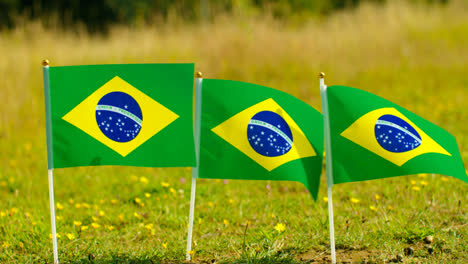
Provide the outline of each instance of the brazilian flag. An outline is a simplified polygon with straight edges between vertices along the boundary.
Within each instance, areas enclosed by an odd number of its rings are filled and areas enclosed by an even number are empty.
[[[468,180],[455,138],[445,130],[393,103],[375,95],[358,89],[341,86],[332,86],[327,88],[327,93],[330,128],[331,151],[333,170],[333,183],[341,183],[367,180],[420,173],[434,173],[448,175],[467,182]]]
[[[199,178],[258,180],[275,180],[298,181],[305,185],[315,199],[317,195],[322,165],[323,141],[323,119],[321,114],[309,105],[286,93],[270,88],[248,83],[224,80],[204,79],[202,85],[202,97],[200,149]]]
[[[60,168],[80,166],[113,165],[121,165],[155,167],[175,167],[195,165],[195,157],[192,127],[192,104],[194,64],[132,64],[128,65],[101,65],[50,67],[44,68],[48,154],[48,168]]]

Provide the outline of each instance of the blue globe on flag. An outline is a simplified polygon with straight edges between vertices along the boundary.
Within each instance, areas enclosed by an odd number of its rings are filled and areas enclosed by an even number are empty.
[[[140,107],[135,99],[126,93],[122,92],[110,92],[102,97],[99,101],[96,107],[96,120],[99,128],[105,136],[114,141],[119,142],[128,142],[134,139],[140,133],[142,122],[142,112]]]
[[[292,148],[293,140],[291,129],[285,120],[279,115],[271,111],[262,111],[254,115],[249,122],[247,129],[247,135],[250,146],[258,153],[264,156],[271,157],[277,157],[286,154]]]
[[[386,150],[391,152],[398,153],[406,152],[415,149],[421,145],[421,138],[418,132],[409,124],[405,121],[398,117],[393,115],[383,115],[376,121],[375,128],[375,136],[380,146]]]

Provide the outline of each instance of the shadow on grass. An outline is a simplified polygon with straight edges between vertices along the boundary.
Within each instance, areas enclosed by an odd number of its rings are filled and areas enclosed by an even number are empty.
[[[239,263],[246,264],[296,264],[303,263],[294,258],[289,256],[287,257],[266,256],[263,257],[257,258],[244,258],[232,259],[228,261],[223,261],[219,263],[232,263],[241,264]]]
[[[116,254],[101,259],[99,258],[94,258],[94,256],[90,255],[86,258],[83,258],[77,261],[71,263],[82,264],[124,264],[122,263],[129,264],[143,264],[166,263],[181,263],[181,261],[173,261],[160,259],[162,258],[158,256],[143,256],[139,257],[131,256],[123,254]]]
[[[201,264],[215,263],[254,264],[296,264],[303,263],[290,256],[285,257],[283,256],[274,256],[252,257],[241,257],[233,259],[218,260],[194,260],[193,262],[189,262],[178,260],[166,260],[162,259],[158,256],[137,257],[124,255],[112,255],[106,258],[98,259],[100,258],[93,259],[92,257],[84,258],[72,263],[81,264],[139,264],[153,264],[158,263],[167,264],[172,263]]]

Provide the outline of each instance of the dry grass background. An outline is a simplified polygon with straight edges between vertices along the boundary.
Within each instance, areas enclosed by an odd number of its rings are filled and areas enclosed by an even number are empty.
[[[0,261],[41,262],[51,260],[51,245],[47,235],[50,231],[48,208],[42,75],[40,63],[45,57],[51,60],[52,66],[65,65],[115,63],[153,63],[196,62],[196,71],[202,71],[205,78],[220,78],[251,82],[284,90],[321,109],[317,74],[321,71],[327,72],[327,85],[339,84],[358,87],[389,99],[445,128],[457,138],[464,162],[468,162],[468,3],[454,0],[445,6],[417,6],[398,1],[390,1],[386,6],[362,5],[356,10],[338,13],[326,18],[316,18],[299,25],[264,17],[242,15],[217,17],[213,23],[186,24],[175,19],[167,24],[132,28],[115,26],[108,36],[95,36],[80,32],[65,32],[59,29],[44,29],[39,22],[27,22],[10,32],[0,32],[0,174],[0,211],[6,214],[0,218]],[[94,252],[98,260],[118,263],[119,254],[131,254],[133,261],[144,261],[148,259],[181,261],[183,257],[189,186],[178,183],[180,177],[191,178],[186,170],[115,168],[90,168],[56,172],[56,200],[70,207],[59,212],[64,218],[58,232],[75,234],[81,239],[61,242],[61,258],[71,262],[86,262],[88,252]],[[430,180],[414,176],[362,183],[339,185],[335,187],[337,238],[338,246],[345,250],[372,252],[371,256],[360,256],[378,262],[388,261],[410,243],[421,252],[406,260],[412,262],[428,262],[465,263],[468,259],[467,236],[466,186],[453,179],[427,176]],[[196,260],[242,261],[254,263],[287,262],[297,260],[302,256],[311,260],[327,250],[326,204],[320,199],[315,205],[296,183],[272,183],[272,192],[265,197],[264,183],[253,183],[251,189],[243,190],[238,184],[201,181],[197,215],[205,220],[205,227],[194,232]],[[96,233],[85,236],[69,223],[85,215],[75,212],[69,198],[97,204],[107,212],[109,225],[117,225],[119,233],[107,234]],[[156,224],[171,221],[150,238],[142,235],[134,242],[128,241],[131,234],[139,237],[141,226],[137,219],[120,222],[109,216],[123,211],[131,219],[134,210],[143,210],[132,201],[135,197],[153,189],[154,207],[144,208],[158,214]],[[174,205],[158,205],[159,195],[171,195],[160,183],[163,179],[185,192]],[[435,255],[426,255],[418,237],[426,234],[435,234],[437,242]],[[138,187],[138,181],[125,184],[131,174],[146,175],[153,187]],[[243,224],[246,218],[255,221],[246,245],[242,246]],[[207,205],[206,201],[222,204],[228,199],[223,191],[239,204],[230,210]],[[289,235],[272,233],[262,236],[278,222],[287,224]],[[122,205],[118,209],[109,204],[117,192],[128,200],[118,197]],[[219,236],[224,216],[233,230]],[[368,210],[370,205],[378,205],[378,214]],[[414,195],[413,185],[421,186],[423,190]],[[368,197],[379,193],[386,201]],[[156,211],[162,208],[169,214],[163,217]],[[351,253],[343,252],[340,259],[351,258]],[[361,202],[354,204],[349,201],[356,196]],[[323,182],[320,196],[326,195]],[[401,208],[388,211],[388,205]],[[218,233],[210,229],[209,225],[218,228]],[[168,243],[170,250],[160,246]],[[258,194],[259,198],[252,199],[252,194]],[[202,234],[211,234],[208,239]]]

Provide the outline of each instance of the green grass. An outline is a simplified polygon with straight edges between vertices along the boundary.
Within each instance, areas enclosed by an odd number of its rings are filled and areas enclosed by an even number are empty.
[[[0,110],[0,260],[6,263],[52,263],[52,251],[48,192],[41,59],[48,58],[55,65],[114,63],[196,62],[196,68],[208,78],[222,78],[256,83],[287,91],[320,110],[320,101],[317,74],[321,71],[327,72],[326,83],[358,87],[384,97],[445,128],[457,138],[464,163],[468,166],[468,70],[468,25],[465,12],[467,5],[460,0],[443,7],[410,6],[399,2],[383,7],[365,5],[352,12],[340,13],[321,21],[312,21],[299,27],[266,18],[219,17],[214,24],[184,25],[175,21],[169,25],[138,28],[115,28],[107,38],[53,30],[45,30],[36,23],[28,23],[12,32],[0,32],[0,85],[2,101]],[[161,263],[184,262],[190,190],[190,169],[174,169],[111,167],[90,167],[54,170],[55,199],[64,208],[56,210],[60,259],[65,263]],[[374,181],[336,185],[334,189],[335,227],[339,261],[386,263],[409,246],[415,249],[414,255],[403,257],[406,263],[468,263],[467,186],[459,180],[438,175],[416,175]],[[329,253],[329,239],[325,181],[323,177],[318,200],[314,202],[300,183],[276,182],[199,180],[196,199],[193,255],[196,262],[247,263],[300,263],[304,261],[327,261]],[[427,253],[423,240],[426,235],[433,235],[434,254]],[[287,227],[282,233],[274,229],[279,222]],[[74,221],[81,221],[81,227],[74,226]],[[100,224],[94,229],[92,223]]]

